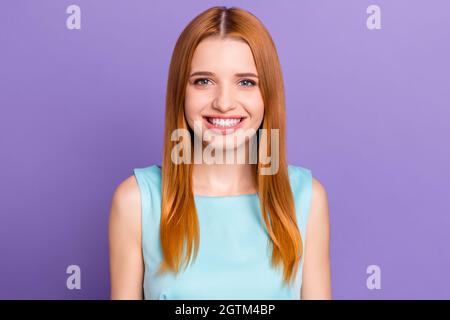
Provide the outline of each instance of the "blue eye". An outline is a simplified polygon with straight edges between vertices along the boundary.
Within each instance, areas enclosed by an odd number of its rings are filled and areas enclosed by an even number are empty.
[[[206,83],[204,83],[208,81],[210,80],[205,78],[201,78],[196,80],[195,79],[194,84],[198,85],[197,84],[201,85],[203,86],[208,84]],[[206,81],[204,82],[202,81]]]
[[[193,84],[196,85],[204,86],[208,85],[208,82],[212,83],[210,79],[204,78],[201,78],[194,80]],[[242,80],[238,83],[243,83],[242,86],[247,87],[251,87],[256,85],[256,82],[252,80],[248,79],[243,79],[245,80]]]
[[[256,84],[256,82],[252,80],[247,79],[243,79],[245,80],[240,81],[240,83],[244,82],[248,83],[243,85],[246,87],[249,87],[257,85]]]

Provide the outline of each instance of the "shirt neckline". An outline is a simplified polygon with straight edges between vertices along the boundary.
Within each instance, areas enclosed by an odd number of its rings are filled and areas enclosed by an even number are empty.
[[[247,197],[251,197],[258,196],[258,192],[254,193],[244,194],[232,195],[214,196],[206,195],[194,194],[194,197],[197,198],[213,199],[230,198]],[[160,170],[162,169],[160,165],[156,165],[156,167]]]
[[[206,195],[194,194],[194,197],[197,198],[215,199],[228,198],[232,198],[247,197],[251,197],[258,196],[258,193],[251,193],[249,194],[244,194],[232,195],[214,196]]]

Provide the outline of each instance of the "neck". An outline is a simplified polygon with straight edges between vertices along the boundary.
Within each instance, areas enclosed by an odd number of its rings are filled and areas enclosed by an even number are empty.
[[[250,194],[258,192],[256,177],[256,164],[193,164],[193,171],[192,175],[193,183],[193,190],[194,194],[223,196],[227,195]]]

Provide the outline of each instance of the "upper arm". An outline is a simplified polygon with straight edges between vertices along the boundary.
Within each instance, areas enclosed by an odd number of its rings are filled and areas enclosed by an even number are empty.
[[[140,193],[135,176],[130,176],[119,184],[113,195],[110,209],[109,222],[109,245],[110,267],[111,295],[111,299],[143,299],[142,287],[144,269],[141,245],[141,214]]]
[[[317,179],[313,178],[312,189],[312,200],[308,219],[305,244],[304,253],[304,259],[301,294],[302,299],[331,299],[331,274],[330,265],[329,242],[329,215],[328,198],[327,193],[324,187]]]

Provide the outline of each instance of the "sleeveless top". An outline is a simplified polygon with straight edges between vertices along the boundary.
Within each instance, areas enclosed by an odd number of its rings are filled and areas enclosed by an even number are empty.
[[[289,285],[283,283],[282,267],[271,267],[271,250],[268,244],[270,239],[260,210],[258,193],[227,196],[214,196],[194,195],[200,230],[200,238],[197,258],[192,257],[186,269],[182,265],[178,274],[169,271],[160,275],[155,275],[162,260],[162,252],[159,232],[161,209],[161,166],[155,165],[146,167],[132,169],[140,190],[141,199],[142,229],[142,251],[145,269],[143,283],[144,299],[161,300],[165,299],[176,300],[215,300],[219,299],[230,300],[284,300],[301,299],[300,291],[302,282],[303,256],[300,261],[295,281]],[[294,197],[296,216],[304,247],[306,242],[306,229],[311,202],[312,190],[312,175],[310,170],[299,166],[288,165],[289,180]]]

